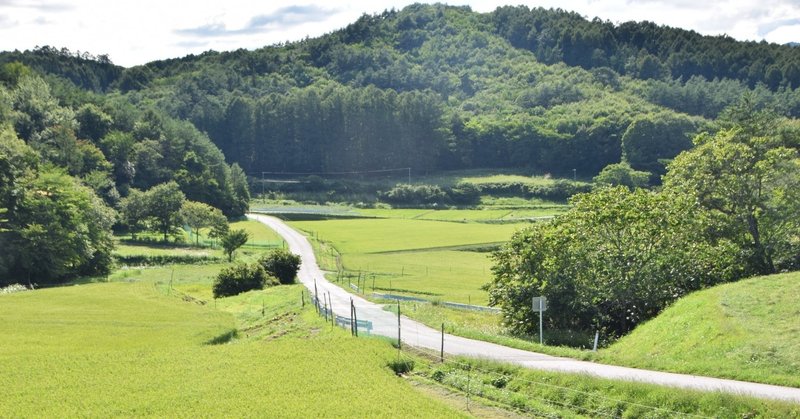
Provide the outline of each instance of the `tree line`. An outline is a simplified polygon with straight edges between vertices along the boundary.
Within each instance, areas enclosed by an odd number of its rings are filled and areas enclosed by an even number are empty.
[[[106,275],[112,267],[112,228],[150,229],[168,235],[185,223],[199,228],[216,226],[220,236],[222,225],[227,226],[226,216],[241,216],[248,209],[249,195],[246,176],[238,164],[228,165],[219,149],[189,122],[176,120],[153,108],[138,108],[125,101],[87,93],[67,84],[56,84],[56,89],[27,66],[19,63],[0,64],[0,243],[0,284],[17,279],[33,283],[60,281],[80,275]]]
[[[616,167],[604,173],[596,191],[575,196],[570,211],[550,222],[537,224],[520,231],[494,255],[493,280],[488,286],[491,304],[502,306],[505,324],[516,333],[533,334],[535,316],[531,308],[531,297],[542,295],[548,297],[547,323],[560,329],[586,332],[598,330],[611,339],[627,332],[658,313],[675,300],[691,291],[750,276],[800,269],[800,153],[800,131],[794,122],[781,119],[768,112],[758,111],[745,99],[741,104],[728,110],[714,132],[704,132],[694,137],[694,147],[679,154],[669,165],[660,190],[649,190],[636,187],[636,172],[627,167]]]
[[[0,63],[18,61],[42,72],[61,101],[76,108],[86,101],[86,88],[99,92],[118,92],[114,100],[157,111],[168,120],[188,120],[224,151],[228,163],[237,162],[246,172],[359,170],[405,166],[426,170],[490,167],[517,167],[540,173],[596,175],[605,167],[622,161],[624,137],[629,130],[663,127],[681,137],[675,142],[688,148],[694,135],[745,94],[753,96],[759,108],[769,108],[784,116],[800,117],[800,93],[793,70],[800,50],[787,46],[737,41],[639,21],[617,25],[559,10],[506,6],[487,14],[474,13],[467,7],[419,4],[362,17],[346,27],[324,36],[247,51],[212,52],[160,61],[125,69],[115,67],[106,60],[46,47],[33,51],[0,54]],[[658,162],[675,156],[674,144],[662,148],[655,138],[647,147],[666,152],[635,169],[652,171],[654,181],[666,169]],[[83,79],[111,80],[95,83]]]

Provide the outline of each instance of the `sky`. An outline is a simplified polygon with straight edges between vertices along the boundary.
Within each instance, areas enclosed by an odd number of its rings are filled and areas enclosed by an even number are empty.
[[[23,50],[46,45],[99,55],[107,54],[114,63],[128,67],[156,60],[201,53],[208,50],[224,51],[242,48],[253,49],[277,43],[319,36],[345,26],[365,13],[371,14],[394,8],[400,9],[414,1],[382,0],[359,1],[209,0],[177,1],[166,0],[0,0],[0,50]],[[800,42],[800,0],[549,0],[531,1],[517,0],[495,1],[460,0],[440,2],[456,5],[469,5],[477,12],[488,12],[504,4],[563,9],[576,12],[590,19],[596,17],[616,23],[646,20],[660,24],[690,29],[709,36],[725,34],[740,40],[764,40],[777,43]]]

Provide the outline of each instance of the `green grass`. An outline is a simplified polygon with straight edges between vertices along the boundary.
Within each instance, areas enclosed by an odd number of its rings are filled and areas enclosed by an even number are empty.
[[[521,183],[535,185],[549,185],[554,183],[558,179],[537,175],[531,176],[530,173],[524,173],[518,170],[498,168],[500,169],[474,169],[442,172],[430,175],[412,177],[413,183],[434,184],[448,186],[453,186],[460,182],[467,182],[477,184],[502,183]]]
[[[284,287],[250,293],[220,302],[220,309],[230,309],[229,313],[162,294],[149,283],[114,283],[85,285],[25,292],[0,297],[0,335],[0,364],[4,365],[0,380],[4,392],[0,400],[0,417],[99,417],[124,416],[189,417],[227,416],[314,417],[320,416],[359,417],[455,417],[459,413],[418,392],[385,367],[396,353],[383,340],[353,339],[343,331],[326,325],[309,309],[300,309],[300,287]],[[228,344],[208,344],[228,336],[237,323],[242,326],[239,338]],[[261,310],[259,299],[270,309],[262,315]]]
[[[505,221],[511,221],[530,218],[552,216],[567,210],[565,205],[557,206],[553,205],[540,208],[502,209],[465,209],[461,210],[455,209],[440,210],[422,209],[359,209],[358,213],[365,216],[384,218],[391,218],[466,222],[471,221],[496,222]]]
[[[377,292],[392,293],[399,289],[401,293],[408,294],[411,290],[435,295],[419,295],[424,298],[485,305],[488,301],[488,294],[479,288],[489,281],[491,275],[489,253],[482,253],[462,251],[429,251],[421,252],[374,254],[348,254],[343,258],[345,270],[370,272],[364,288],[371,291],[374,283]]]
[[[519,223],[499,224],[487,224],[471,222],[451,222],[396,218],[382,218],[291,222],[292,226],[310,233],[313,239],[315,251],[322,266],[331,271],[342,271],[348,282],[357,282],[357,275],[365,275],[369,279],[361,284],[369,291],[375,286],[376,291],[411,295],[420,294],[424,297],[464,303],[487,304],[488,294],[480,288],[490,280],[490,268],[489,253],[465,251],[472,247],[490,248],[508,240],[513,232],[524,225]],[[409,211],[397,210],[401,217],[408,215]],[[340,279],[338,272],[334,278]]]
[[[681,299],[654,319],[640,326],[630,334],[599,354],[602,362],[645,368],[713,376],[800,387],[800,272],[754,278],[697,292]]]
[[[267,227],[262,223],[252,220],[242,220],[230,223],[230,229],[244,229],[250,236],[247,246],[281,246],[284,240],[276,233]]]
[[[528,185],[532,185],[545,186],[554,184],[556,180],[549,177],[541,176],[529,176],[510,174],[493,174],[495,175],[473,176],[466,176],[461,178],[460,180],[478,185],[487,184],[501,184],[518,183]]]
[[[787,417],[799,417],[800,405],[796,404],[762,400],[713,392],[700,392],[618,380],[601,379],[586,375],[558,373],[530,370],[510,365],[486,361],[450,358],[444,364],[416,362],[412,378],[426,385],[443,386],[459,393],[466,403],[495,403],[534,417],[568,417],[585,418],[608,417],[632,418],[719,417],[726,418]],[[438,359],[437,355],[428,353],[421,358]]]
[[[215,249],[208,247],[204,247],[198,248],[194,247],[169,245],[160,246],[152,244],[124,242],[117,242],[114,253],[123,256],[136,256],[140,255],[149,256],[176,256],[213,256],[220,257],[224,256],[222,249]]]
[[[313,234],[318,239],[331,242],[336,249],[344,255],[354,253],[374,253],[438,248],[502,242],[507,241],[515,230],[525,224],[503,224],[457,223],[434,221],[391,219],[352,219],[345,220],[310,221],[292,222],[292,226]]]

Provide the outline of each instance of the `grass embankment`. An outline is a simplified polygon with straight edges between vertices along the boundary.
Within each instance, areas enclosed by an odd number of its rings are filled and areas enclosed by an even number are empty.
[[[395,353],[384,341],[351,339],[344,331],[330,328],[309,309],[300,309],[300,286],[281,287],[220,300],[219,310],[230,310],[231,314],[162,294],[150,285],[114,283],[85,285],[18,293],[0,297],[0,335],[0,365],[4,365],[0,383],[4,393],[0,401],[0,417],[152,416],[163,417],[235,416],[304,417],[320,416],[359,417],[417,416],[438,417],[459,416],[457,412],[414,390],[385,367]],[[230,337],[237,322],[243,329],[235,343],[218,344]]]
[[[468,312],[423,304],[403,303],[403,313],[433,327],[439,327],[443,322],[447,332],[466,337],[493,342],[521,349],[616,365],[800,387],[800,272],[755,278],[718,286],[691,294],[679,300],[657,317],[641,325],[631,333],[610,346],[597,352],[561,346],[543,346],[526,339],[509,336],[499,324],[500,316],[495,314]],[[584,348],[590,347],[591,339],[586,337]],[[545,339],[551,333],[545,328]]]
[[[694,417],[747,418],[799,417],[800,405],[789,403],[762,400],[715,392],[700,392],[626,381],[601,379],[585,375],[545,372],[526,369],[506,364],[459,358],[452,358],[443,363],[431,362],[418,364],[411,376],[412,380],[431,385],[441,385],[459,392],[466,403],[496,403],[534,417],[565,417],[588,418],[606,417],[657,418]],[[427,359],[437,359],[437,354],[426,354]]]
[[[599,354],[602,362],[645,368],[713,376],[800,387],[800,272],[760,277],[714,287],[682,298],[656,318],[640,326],[630,334]]]
[[[511,224],[455,223],[451,222],[388,218],[384,219],[359,219],[292,222],[292,226],[308,232],[314,238],[332,246],[340,256],[341,267],[324,251],[317,252],[324,267],[333,271],[342,268],[351,275],[362,273],[369,278],[363,284],[367,290],[372,290],[373,282],[376,290],[465,303],[484,304],[488,301],[487,293],[479,288],[490,279],[489,252],[466,251],[471,248],[487,248],[509,239],[513,232],[526,224]]]

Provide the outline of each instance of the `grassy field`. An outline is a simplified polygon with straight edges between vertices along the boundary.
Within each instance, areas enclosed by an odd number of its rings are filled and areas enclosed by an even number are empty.
[[[630,334],[599,354],[602,362],[662,370],[715,376],[800,387],[800,272],[754,278],[720,286],[692,294],[680,300],[654,319],[640,326]]]
[[[506,183],[519,183],[533,185],[552,185],[557,179],[542,175],[532,175],[517,170],[509,169],[472,169],[470,170],[463,170],[443,172],[435,174],[423,176],[414,176],[412,179],[414,183],[433,184],[449,186],[453,186],[460,182],[467,182],[475,184]]]
[[[424,297],[464,303],[487,304],[488,298],[487,293],[479,288],[490,280],[490,267],[489,252],[468,251],[470,247],[490,248],[509,239],[513,232],[526,224],[522,223],[492,224],[469,222],[451,222],[396,218],[382,218],[291,222],[291,225],[307,232],[316,240],[324,242],[336,250],[332,253],[319,246],[315,247],[325,269],[334,271],[343,269],[348,276],[366,275],[368,280],[362,283],[368,291],[374,286],[379,291],[413,295],[421,293]],[[402,217],[410,213],[405,210],[394,210]],[[339,255],[338,267],[335,255]]]
[[[85,285],[18,293],[1,297],[0,364],[4,365],[0,380],[4,395],[0,399],[0,417],[79,417],[142,416],[173,417],[255,416],[288,417],[334,416],[345,417],[457,417],[460,413],[416,391],[385,366],[396,353],[381,340],[353,340],[344,331],[327,326],[309,309],[300,309],[300,286],[275,288],[220,301],[220,310],[161,294],[150,283]],[[229,344],[211,344],[228,338],[238,322],[243,327],[239,337]]]
[[[515,230],[525,224],[503,224],[459,223],[417,220],[387,219],[353,219],[345,220],[309,221],[290,223],[295,227],[310,233],[317,239],[331,242],[341,254],[390,252],[474,245],[503,242],[507,241]]]
[[[551,205],[539,208],[507,209],[466,209],[462,210],[454,209],[442,210],[420,209],[359,209],[356,213],[366,216],[384,218],[391,218],[466,222],[471,221],[496,222],[511,221],[522,219],[553,216],[565,211],[567,207]]]
[[[419,252],[376,254],[349,254],[344,257],[345,265],[349,269],[369,272],[367,279],[364,283],[366,289],[371,291],[374,285],[377,292],[386,292],[394,290],[421,291],[425,293],[419,297],[484,305],[488,302],[487,295],[480,287],[489,281],[491,263],[488,253],[457,251],[423,251]]]

